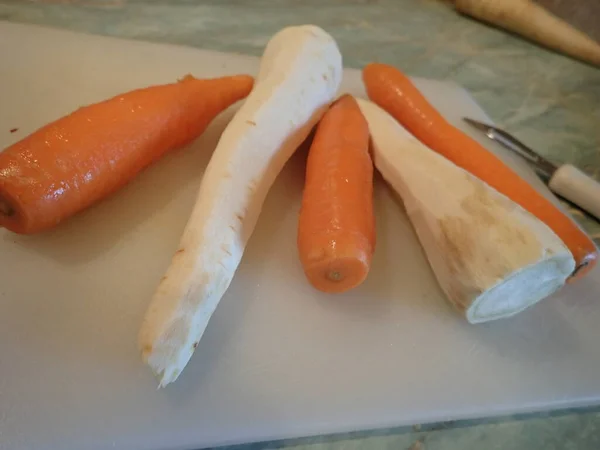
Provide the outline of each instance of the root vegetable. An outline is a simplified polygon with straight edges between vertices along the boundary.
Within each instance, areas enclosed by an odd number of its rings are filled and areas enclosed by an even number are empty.
[[[16,233],[31,234],[46,230],[108,196],[129,182],[143,169],[170,151],[186,145],[199,136],[216,116],[232,104],[249,94],[253,84],[252,76],[241,75],[211,79],[198,79],[188,76],[176,83],[145,88],[125,93],[105,101],[84,107],[43,127],[0,153],[0,225]]]
[[[460,12],[518,34],[547,47],[587,62],[600,66],[600,45],[588,36],[554,15],[541,6],[530,0],[454,0],[455,8]]]
[[[369,133],[368,126],[355,99],[349,95],[344,95],[331,106],[320,122],[308,156],[305,185],[298,227],[298,250],[306,276],[314,287],[324,292],[337,293],[349,290],[361,284],[367,277],[375,245],[375,221],[373,209],[373,166],[369,151]]]
[[[375,166],[401,198],[436,278],[450,303],[463,314],[470,323],[478,323],[512,316],[536,303],[562,287],[575,266],[572,255],[557,235],[541,221],[521,207],[479,179],[428,148],[416,139],[381,108],[367,100],[359,100],[359,105],[369,125],[372,141]]]
[[[158,287],[147,312],[140,331],[139,342],[143,358],[164,386],[176,380],[190,359],[214,311],[231,282],[256,223],[267,193],[286,162],[314,127],[336,95],[342,77],[342,58],[334,39],[317,26],[287,27],[276,34],[266,46],[254,89],[224,131],[203,177],[196,202],[170,266]]]
[[[425,98],[407,76],[394,67],[382,64],[370,64],[363,69],[363,78],[369,98],[389,113],[405,128],[429,148],[447,158],[455,164],[471,173],[533,214],[545,223],[563,240],[574,256],[576,263],[576,270],[569,279],[570,281],[583,277],[597,264],[598,250],[593,242],[577,223],[497,157],[469,136],[449,123],[445,119]]]

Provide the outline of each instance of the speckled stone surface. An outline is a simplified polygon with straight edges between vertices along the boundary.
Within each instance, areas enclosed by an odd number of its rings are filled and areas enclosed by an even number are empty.
[[[497,123],[555,162],[571,162],[600,180],[600,70],[549,51],[456,14],[447,2],[436,0],[308,0],[301,2],[293,0],[219,0],[205,1],[183,0],[80,0],[34,1],[0,0],[0,20],[47,25],[85,32],[259,55],[270,36],[284,25],[312,23],[322,26],[337,39],[348,67],[360,67],[371,60],[390,63],[413,75],[454,81],[464,86]],[[420,430],[407,428],[231,447],[230,450],[286,449],[305,450],[409,449],[416,450],[515,449],[532,450],[574,449],[600,450],[600,409],[580,411],[564,411],[530,416],[423,426]],[[576,217],[600,244],[600,225],[593,219],[575,211]],[[590,28],[588,32],[597,36],[600,32]]]

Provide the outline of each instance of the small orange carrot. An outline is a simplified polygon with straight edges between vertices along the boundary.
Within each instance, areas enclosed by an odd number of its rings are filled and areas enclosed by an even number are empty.
[[[154,86],[129,92],[99,103],[84,107],[41,128],[0,153],[0,225],[16,233],[30,234],[42,231],[54,226],[67,218],[101,200],[131,181],[140,171],[170,151],[188,144],[200,135],[217,115],[232,104],[248,95],[253,85],[252,77],[244,75],[210,79],[198,79],[188,76],[176,83]]]
[[[517,203],[544,222],[558,235],[573,254],[577,266],[569,281],[587,274],[597,262],[598,251],[592,240],[586,235],[574,221],[500,160],[493,154],[467,135],[447,122],[443,117],[426,99],[406,75],[394,67],[382,64],[369,64],[363,70],[363,79],[369,98],[384,109],[425,145],[482,180]]]
[[[322,291],[332,293],[344,292],[361,284],[367,277],[375,245],[375,222],[373,208],[373,164],[368,150],[369,142],[369,129],[356,101],[351,95],[344,95],[333,104],[320,121],[308,155],[305,184],[299,221],[297,241],[301,263],[308,279],[314,287]]]

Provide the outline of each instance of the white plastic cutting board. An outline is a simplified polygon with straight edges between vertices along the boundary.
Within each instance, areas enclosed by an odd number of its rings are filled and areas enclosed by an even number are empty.
[[[122,192],[49,233],[25,238],[0,230],[0,450],[51,449],[190,449],[213,445],[519,412],[600,402],[600,275],[599,271],[516,318],[471,327],[445,303],[401,207],[379,179],[376,188],[378,247],[368,282],[351,293],[332,297],[319,294],[306,283],[296,256],[295,239],[305,151],[297,152],[273,187],[234,282],[216,312],[189,366],[176,383],[162,390],[139,358],[135,339],[145,308],[177,245],[205,165],[227,118],[221,118],[198,142],[153,166]],[[45,123],[82,105],[134,88],[174,80],[189,72],[201,77],[257,71],[256,58],[177,47],[112,39],[0,22],[0,148],[14,142]],[[456,125],[463,115],[485,120],[486,116],[463,90],[452,84],[417,79],[426,96]],[[358,71],[345,72],[344,90],[363,95]],[[517,158],[506,158],[537,185],[542,185]]]

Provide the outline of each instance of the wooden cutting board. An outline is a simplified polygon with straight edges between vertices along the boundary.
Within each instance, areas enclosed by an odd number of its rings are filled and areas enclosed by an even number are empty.
[[[215,314],[189,366],[176,383],[162,390],[139,358],[135,339],[147,304],[174,251],[192,205],[202,172],[231,111],[219,118],[201,140],[158,163],[117,195],[44,235],[25,238],[0,230],[0,448],[4,450],[39,449],[178,449],[518,412],[596,403],[600,401],[600,275],[599,271],[515,318],[477,326],[469,325],[446,304],[401,206],[379,179],[376,185],[378,244],[371,274],[363,287],[335,298],[315,292],[304,279],[295,250],[296,225],[303,178],[304,148],[293,157],[274,185],[235,279]],[[171,46],[112,39],[0,22],[0,148],[12,143],[49,121],[82,105],[134,88],[171,81],[189,72],[201,77],[257,71],[257,58]],[[462,127],[460,116],[489,119],[458,85],[418,79],[417,84],[450,121]],[[478,137],[542,190],[542,184],[521,161]],[[346,70],[343,90],[364,96],[358,71]]]

